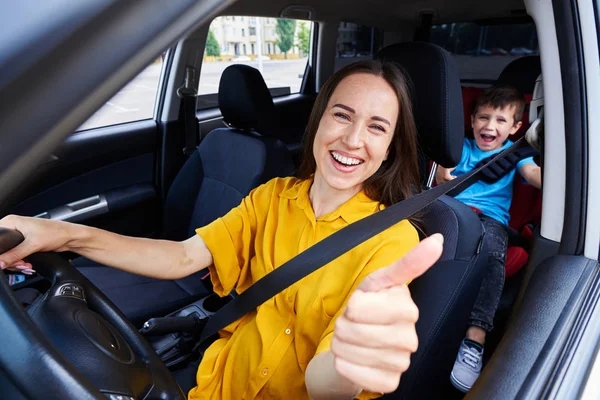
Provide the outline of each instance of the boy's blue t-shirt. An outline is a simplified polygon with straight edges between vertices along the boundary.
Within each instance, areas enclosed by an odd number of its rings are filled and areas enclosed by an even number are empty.
[[[481,210],[483,214],[495,219],[506,226],[509,220],[509,210],[512,198],[513,184],[515,172],[522,166],[528,164],[536,164],[531,156],[520,161],[514,169],[496,182],[491,184],[479,180],[454,198],[470,206],[476,207]],[[460,176],[472,170],[480,161],[496,154],[511,146],[513,142],[509,140],[499,149],[491,151],[483,151],[477,147],[475,140],[471,139],[464,139],[462,155],[461,159],[458,165],[451,174],[455,176]]]

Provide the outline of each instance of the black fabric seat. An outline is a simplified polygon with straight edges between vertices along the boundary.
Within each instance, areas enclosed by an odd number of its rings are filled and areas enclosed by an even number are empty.
[[[276,120],[272,98],[259,71],[245,65],[232,65],[223,72],[219,88],[219,105],[224,119],[230,127],[213,130],[201,143],[196,152],[192,154],[178,174],[168,192],[164,210],[164,238],[172,240],[184,240],[194,235],[196,228],[206,225],[239,204],[243,198],[254,188],[276,176],[290,176],[294,171],[291,155],[277,137]],[[138,325],[150,317],[164,315],[209,294],[201,279],[206,271],[175,281],[158,280],[131,274],[103,266],[81,256],[72,263],[109,297],[127,316],[131,321]]]
[[[411,356],[411,367],[403,374],[398,390],[384,398],[425,399],[445,398],[455,390],[450,383],[449,378],[460,343],[465,334],[469,315],[480,286],[487,261],[487,250],[482,248],[483,228],[478,216],[467,205],[447,196],[443,196],[430,206],[417,218],[426,234],[443,233],[445,240],[443,254],[436,264],[410,285],[411,294],[420,311],[420,317],[416,327],[419,340],[419,349]],[[451,55],[439,47],[429,43],[411,42],[392,45],[381,50],[376,57],[393,61],[403,68],[411,81],[413,109],[418,130],[421,153],[421,173],[425,178],[430,159],[445,167],[455,167],[460,160],[464,136],[462,97],[460,83],[454,60]]]
[[[541,73],[541,63],[540,56],[525,56],[512,61],[503,69],[496,83],[498,85],[508,85],[516,88],[522,93],[532,95],[536,80]]]

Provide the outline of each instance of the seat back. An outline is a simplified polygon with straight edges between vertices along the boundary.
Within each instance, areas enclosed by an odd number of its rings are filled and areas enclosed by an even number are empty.
[[[411,294],[420,311],[420,317],[416,327],[419,340],[419,349],[412,355],[410,368],[403,374],[398,390],[385,398],[444,398],[452,389],[449,378],[460,343],[465,334],[470,313],[480,286],[487,261],[487,251],[482,247],[483,227],[477,215],[468,206],[444,195],[428,207],[418,219],[426,234],[441,233],[445,236],[444,250],[441,258],[434,266],[410,285]],[[422,153],[445,167],[453,167],[460,161],[464,136],[463,113],[460,83],[454,60],[451,55],[441,48],[430,43],[411,42],[396,44],[383,49],[376,57],[394,61],[404,68],[413,87],[412,100]]]
[[[186,162],[176,177],[167,195],[164,212],[164,237],[173,240],[183,240],[193,236],[196,228],[204,226],[225,214],[240,203],[251,190],[275,177],[293,175],[294,168],[291,154],[277,137],[278,131],[274,123],[276,116],[271,96],[259,71],[246,65],[232,65],[225,69],[220,80],[219,93],[219,104],[223,117],[229,128],[221,128],[213,130],[203,139],[198,148]],[[206,292],[201,277],[206,273],[197,273],[174,282],[192,296]]]
[[[526,105],[522,120],[522,126],[510,139],[514,141],[522,137],[530,126],[529,121],[529,105],[531,101],[536,80],[541,73],[541,64],[539,56],[525,56],[517,59],[508,64],[501,73],[497,81],[496,85],[506,85],[514,87],[520,91],[525,96]]]
[[[291,155],[277,136],[278,132],[275,125],[276,114],[271,96],[259,71],[246,65],[232,65],[225,69],[222,75],[219,88],[219,105],[223,118],[230,128],[219,128],[210,132],[180,170],[168,192],[164,212],[164,237],[173,240],[183,240],[194,235],[195,229],[205,225],[222,216],[238,204],[254,188],[274,177],[291,175],[294,171]]]
[[[448,63],[445,69],[433,68],[440,65],[440,60],[447,58],[448,54],[445,50],[432,44],[419,42],[408,42],[388,46],[380,51],[375,57],[395,61],[407,74],[411,88],[411,95],[413,106],[413,112],[418,130],[419,153],[419,164],[422,181],[426,180],[429,167],[429,161],[433,160],[445,167],[452,167],[459,163],[462,152],[462,133],[459,140],[449,135],[449,131],[462,127],[462,100],[460,95],[454,96],[455,92],[460,94],[460,83],[455,65]],[[453,95],[454,103],[445,100],[445,96]],[[448,80],[448,75],[458,78]],[[435,96],[444,96],[443,101]]]

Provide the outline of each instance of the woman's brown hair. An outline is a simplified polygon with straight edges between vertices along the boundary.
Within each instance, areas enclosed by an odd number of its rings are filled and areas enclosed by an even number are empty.
[[[386,206],[399,202],[415,194],[420,188],[417,154],[417,131],[413,115],[410,97],[409,87],[406,76],[397,65],[390,61],[370,60],[351,64],[339,70],[324,84],[315,101],[304,136],[304,146],[302,158],[298,173],[298,178],[307,179],[316,172],[316,163],[313,152],[313,145],[320,122],[329,101],[336,88],[343,79],[351,75],[359,73],[366,73],[381,77],[386,80],[396,93],[399,104],[399,112],[395,130],[390,144],[388,157],[377,171],[363,183],[363,188],[368,197]]]

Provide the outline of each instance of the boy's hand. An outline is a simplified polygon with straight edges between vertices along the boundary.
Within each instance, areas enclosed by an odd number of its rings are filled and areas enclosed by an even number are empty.
[[[440,257],[443,247],[443,237],[439,234],[435,234],[421,242],[402,258],[390,266],[377,270],[366,277],[348,301],[344,314],[337,318],[331,348],[334,355],[334,367],[338,373],[359,387],[371,392],[386,393],[394,391],[398,386],[401,374],[409,368],[411,354],[417,350],[418,342],[415,326],[419,312],[412,299],[406,283],[418,277],[431,267]]]
[[[452,175],[451,172],[453,172],[455,168],[446,168],[439,166],[437,167],[436,176],[436,182],[438,185],[447,182],[456,178],[456,176]]]
[[[543,188],[542,187],[542,180],[541,169],[539,166],[532,164],[525,164],[520,167],[519,172],[522,177],[531,185],[539,189]]]

